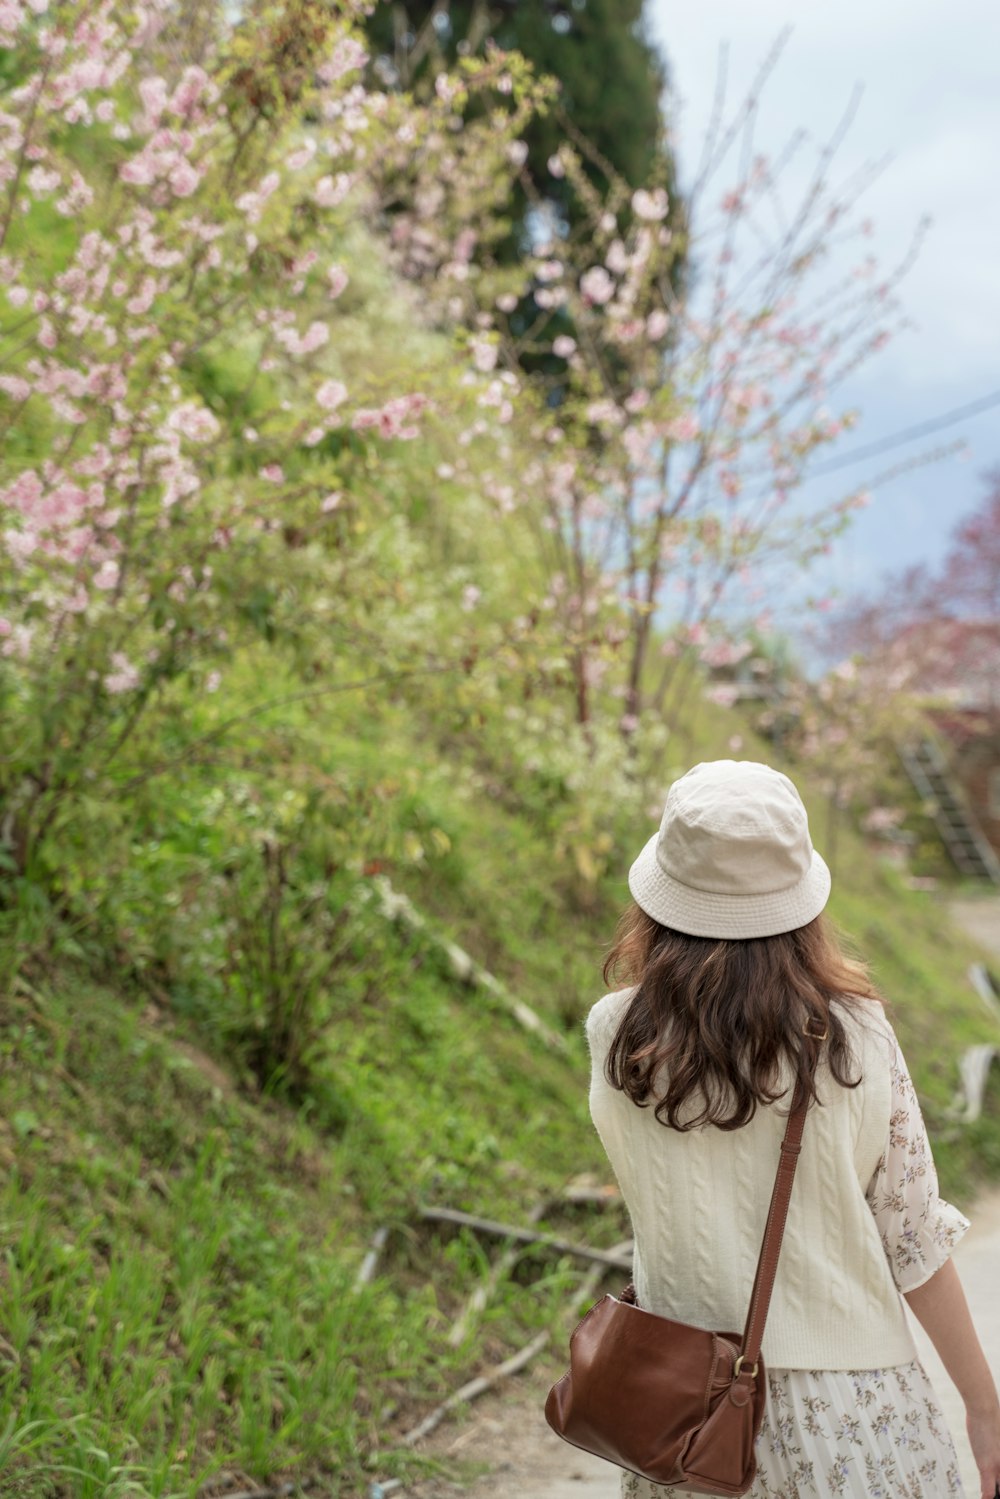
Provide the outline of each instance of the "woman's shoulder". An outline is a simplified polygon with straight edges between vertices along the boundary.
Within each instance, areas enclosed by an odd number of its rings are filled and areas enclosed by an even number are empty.
[[[851,1044],[856,1048],[867,1053],[874,1052],[884,1057],[892,1057],[898,1044],[883,1001],[873,996],[852,995],[834,1003],[836,1012],[843,1025]]]
[[[586,1018],[585,1027],[588,1040],[592,1048],[602,1042],[608,1045],[635,990],[633,986],[606,994],[592,1006]]]

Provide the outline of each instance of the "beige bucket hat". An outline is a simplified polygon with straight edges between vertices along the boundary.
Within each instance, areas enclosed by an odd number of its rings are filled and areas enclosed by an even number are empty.
[[[791,779],[763,763],[748,761],[722,760],[700,763],[671,785],[658,832],[649,840],[629,871],[629,889],[639,906],[661,924],[684,934],[727,939],[747,939],[778,934],[807,924],[823,910],[830,893],[831,875],[825,862],[812,846],[805,807]]]

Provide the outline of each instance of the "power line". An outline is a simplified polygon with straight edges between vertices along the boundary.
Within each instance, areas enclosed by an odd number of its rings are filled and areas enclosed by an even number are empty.
[[[867,445],[852,452],[819,464],[805,476],[804,482],[854,463],[873,457],[907,443],[932,434],[965,419],[1000,405],[1000,389],[990,395],[917,425]]]

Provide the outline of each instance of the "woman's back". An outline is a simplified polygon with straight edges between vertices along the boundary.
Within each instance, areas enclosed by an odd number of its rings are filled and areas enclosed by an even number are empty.
[[[652,1311],[700,1326],[740,1330],[746,1315],[786,1119],[787,1102],[760,1106],[748,1124],[726,1132],[708,1124],[683,1132],[662,1126],[651,1107],[639,1108],[607,1079],[605,1068],[610,1044],[633,993],[628,990],[607,995],[591,1010],[586,1028],[592,1056],[591,1113],[630,1210],[635,1238],[634,1277],[640,1304]],[[915,1358],[915,1350],[866,1194],[884,1149],[891,1116],[893,1037],[880,1005],[870,1001],[861,1015],[843,1012],[863,1082],[850,1090],[835,1082],[821,1061],[816,1079],[822,1106],[809,1109],[763,1348],[766,1365],[787,1368],[857,1368]]]

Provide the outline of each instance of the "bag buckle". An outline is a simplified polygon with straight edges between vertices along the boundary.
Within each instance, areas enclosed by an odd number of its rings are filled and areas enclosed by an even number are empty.
[[[820,1023],[817,1017],[811,1016],[803,1028],[803,1034],[808,1038],[820,1042],[827,1040],[829,1036],[829,1026],[824,1027],[821,1033],[811,1029],[812,1025]]]
[[[745,1355],[741,1353],[735,1360],[733,1371],[733,1379],[739,1378],[745,1359]],[[755,1360],[751,1374],[751,1378],[756,1378],[758,1373],[759,1364]]]

